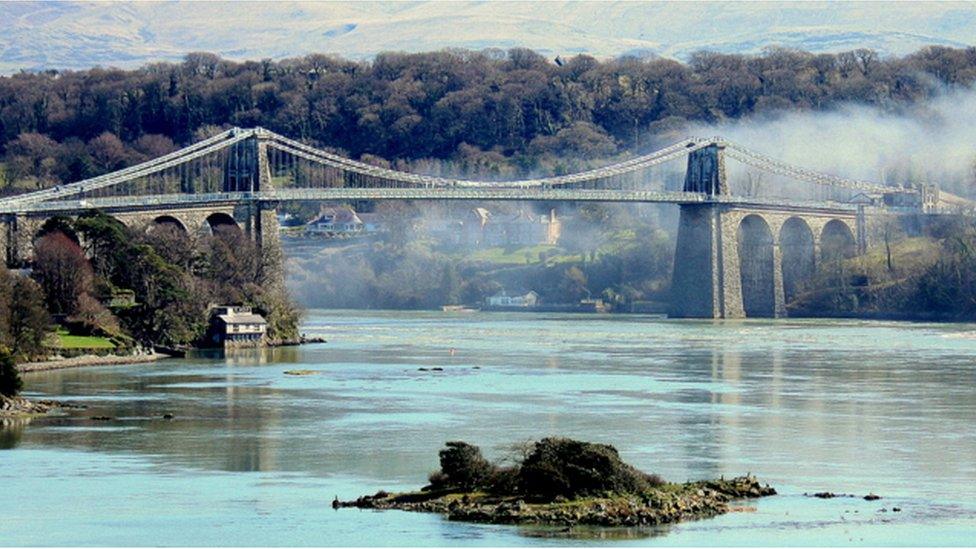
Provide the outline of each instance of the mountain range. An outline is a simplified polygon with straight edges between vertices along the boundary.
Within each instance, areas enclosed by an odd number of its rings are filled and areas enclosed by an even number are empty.
[[[528,47],[551,57],[584,53],[604,58],[622,55],[659,56],[683,59],[702,49],[733,53],[757,53],[772,45],[822,53],[870,47],[885,55],[904,55],[927,45],[966,47],[976,44],[976,2],[751,2],[521,1],[301,2],[211,2],[180,0],[134,2],[43,1],[0,2],[0,74],[21,70],[79,69],[97,66],[132,67],[156,61],[177,61],[190,51],[210,51],[232,59],[288,58],[313,53],[335,54],[354,59],[368,59],[383,51],[425,51],[456,47],[471,49]]]

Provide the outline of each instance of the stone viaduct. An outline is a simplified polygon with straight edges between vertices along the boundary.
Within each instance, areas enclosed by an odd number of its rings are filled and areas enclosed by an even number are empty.
[[[669,316],[701,318],[786,317],[785,303],[795,296],[800,283],[812,276],[819,261],[852,256],[857,252],[857,212],[793,212],[776,209],[705,204],[681,206],[681,210],[672,284],[672,298]]]
[[[233,228],[242,232],[260,245],[266,244],[269,238],[277,243],[278,222],[273,208],[264,207],[256,208],[254,203],[239,205],[232,204],[171,207],[161,207],[151,210],[140,208],[108,208],[101,210],[119,221],[127,227],[143,232],[149,232],[160,226],[171,226],[184,233],[191,241],[224,227]],[[4,250],[7,266],[28,265],[32,260],[35,241],[45,230],[45,224],[56,217],[75,219],[82,213],[75,211],[53,211],[0,216],[0,250]]]

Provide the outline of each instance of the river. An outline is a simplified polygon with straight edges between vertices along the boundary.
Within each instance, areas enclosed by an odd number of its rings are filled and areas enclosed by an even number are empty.
[[[615,545],[962,545],[976,540],[976,325],[833,320],[680,321],[634,316],[404,312],[312,311],[303,331],[327,338],[329,343],[239,354],[226,358],[190,358],[145,365],[96,367],[26,374],[26,396],[57,399],[88,406],[63,418],[44,418],[0,432],[0,480],[5,507],[0,516],[0,545],[516,545],[596,543]],[[625,461],[675,481],[752,473],[776,487],[781,495],[746,503],[750,510],[654,530],[583,530],[570,537],[554,529],[452,523],[434,515],[330,508],[332,498],[349,499],[379,490],[418,488],[437,466],[437,450],[449,439],[479,444],[490,458],[506,456],[512,443],[556,435],[615,444]],[[882,495],[878,502],[856,498],[816,499],[802,494],[820,491]],[[285,375],[295,369],[312,370],[312,375]]]

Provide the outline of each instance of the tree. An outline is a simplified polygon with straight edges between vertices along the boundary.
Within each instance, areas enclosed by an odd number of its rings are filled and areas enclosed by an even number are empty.
[[[461,292],[460,283],[456,267],[453,262],[449,261],[445,263],[442,275],[441,286],[441,290],[443,293],[443,303],[449,305],[455,305],[460,303],[460,296]]]
[[[16,396],[22,389],[23,385],[18,372],[13,358],[9,353],[4,350],[0,350],[0,395],[9,397]]]
[[[13,277],[7,268],[2,264],[0,264],[0,349],[4,349],[11,350],[14,346],[14,338],[11,332],[11,303],[13,298],[14,284]]]
[[[84,238],[86,255],[91,258],[91,263],[96,274],[109,280],[120,287],[131,287],[122,282],[127,278],[128,266],[126,262],[127,249],[133,244],[128,229],[119,221],[101,212],[93,211],[79,217],[75,224],[75,228]]]
[[[123,251],[124,261],[128,268],[119,280],[120,286],[132,289],[139,304],[120,313],[121,318],[134,337],[141,341],[154,344],[175,345],[192,343],[203,335],[207,292],[189,273],[165,261],[149,244],[132,244]]]
[[[494,468],[482,455],[479,447],[460,441],[450,441],[445,444],[445,448],[439,451],[439,457],[442,475],[441,480],[445,486],[468,491],[481,487],[493,472]]]
[[[93,291],[93,274],[91,266],[80,247],[62,232],[58,231],[47,234],[39,239],[35,246],[33,275],[40,284],[53,313],[69,315],[77,313],[79,296]]]
[[[110,172],[124,167],[128,162],[129,158],[129,154],[125,145],[117,136],[109,132],[105,132],[93,139],[88,144],[88,150],[96,170],[102,173]]]
[[[154,226],[143,237],[144,242],[149,245],[162,257],[168,262],[183,269],[189,270],[193,268],[200,258],[198,250],[193,246],[189,235],[180,227],[171,223],[163,223]]]
[[[44,341],[50,330],[50,318],[45,303],[43,290],[37,283],[27,277],[17,277],[13,287],[13,295],[10,308],[11,312],[10,327],[14,354],[19,357],[33,358],[45,355]]]
[[[243,290],[247,284],[260,283],[261,258],[255,243],[236,227],[218,227],[212,236],[203,241],[203,246],[206,251],[206,260],[202,276],[216,285],[218,300],[227,303],[241,303],[244,299]]]
[[[579,267],[573,266],[566,269],[563,273],[560,289],[564,297],[569,300],[574,302],[589,296],[589,291],[587,288],[587,277]]]
[[[557,156],[576,157],[587,159],[608,157],[616,153],[617,147],[613,139],[600,127],[588,122],[574,122],[573,124],[560,130],[553,136],[541,136],[534,138],[530,144],[530,150],[539,154],[552,154]]]
[[[59,144],[48,136],[32,132],[21,134],[14,140],[7,144],[7,169],[11,172],[9,177],[14,180],[30,178],[35,181],[39,187],[48,186],[55,182],[54,171]]]
[[[0,264],[0,350],[10,354],[16,358],[33,358],[44,354],[44,339],[48,333],[49,317],[44,301],[43,291],[35,282],[25,277],[11,275],[7,269]]]
[[[83,293],[79,298],[76,312],[67,319],[72,322],[77,322],[83,325],[85,329],[92,333],[98,333],[110,336],[118,336],[122,335],[121,328],[117,318],[97,299],[87,293]]]
[[[147,134],[138,138],[133,144],[133,148],[145,159],[150,159],[160,157],[176,150],[177,148],[172,139],[166,135],[156,134]]]

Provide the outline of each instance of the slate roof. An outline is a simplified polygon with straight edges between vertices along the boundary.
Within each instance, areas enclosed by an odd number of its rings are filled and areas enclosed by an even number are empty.
[[[266,320],[260,315],[252,313],[239,313],[241,314],[223,315],[218,315],[218,318],[229,325],[242,324],[267,324]]]

